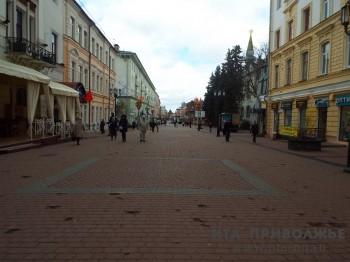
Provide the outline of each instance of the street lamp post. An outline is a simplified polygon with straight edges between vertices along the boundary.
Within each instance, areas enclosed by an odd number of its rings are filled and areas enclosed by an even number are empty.
[[[350,9],[350,0],[348,0],[345,5],[341,8],[341,22],[344,27],[345,34],[349,36],[350,36],[350,30],[348,29],[349,25]],[[350,139],[347,140],[348,144],[347,160],[347,164],[346,168],[343,169],[343,172],[350,173]]]
[[[219,110],[218,120],[217,133],[217,137],[220,137],[220,133],[221,129],[220,124],[220,111],[222,110]],[[218,90],[220,91],[214,91],[214,96],[216,97],[223,96],[221,97],[225,96],[225,91]]]

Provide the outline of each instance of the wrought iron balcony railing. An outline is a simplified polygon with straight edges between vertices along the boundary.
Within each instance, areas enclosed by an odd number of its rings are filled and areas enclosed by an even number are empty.
[[[56,55],[48,51],[42,47],[38,45],[23,38],[11,37],[7,37],[6,40],[6,49],[7,53],[12,54],[10,53],[24,54],[32,58],[33,59],[38,60],[54,65],[56,64]]]

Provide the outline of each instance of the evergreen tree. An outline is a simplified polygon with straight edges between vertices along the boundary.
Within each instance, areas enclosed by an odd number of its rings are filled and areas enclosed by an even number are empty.
[[[215,73],[211,75],[211,76],[208,83],[207,90],[206,94],[204,96],[203,109],[205,110],[206,114],[207,121],[212,123],[215,124],[218,122],[217,117],[220,112],[223,109],[220,109],[220,103],[218,103],[217,98],[215,94],[219,88],[221,74],[221,70],[220,66],[217,66]]]
[[[221,88],[225,93],[223,108],[225,112],[239,113],[240,103],[243,97],[244,72],[244,59],[242,55],[242,50],[238,44],[233,49],[229,49],[226,55],[226,61],[222,65],[221,76],[220,81]]]

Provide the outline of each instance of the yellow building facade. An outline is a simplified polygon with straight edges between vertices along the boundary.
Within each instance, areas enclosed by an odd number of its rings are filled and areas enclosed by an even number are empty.
[[[92,130],[98,130],[101,119],[108,123],[111,113],[115,111],[115,94],[117,94],[116,85],[116,58],[119,50],[117,45],[112,45],[96,25],[76,2],[72,0],[67,0],[65,8],[65,32],[63,39],[64,82],[69,85],[69,83],[79,83],[83,85],[86,92],[90,91],[93,97],[92,101],[81,104],[81,116],[87,127]]]
[[[323,1],[284,1],[284,5],[280,7],[279,25],[271,26],[269,64],[269,85],[267,103],[267,134],[271,137],[296,137],[302,134],[323,140],[334,141],[346,140],[347,134],[346,126],[348,120],[350,124],[350,38],[345,33],[340,21],[340,7],[343,1],[333,1],[331,6],[323,6]],[[272,17],[276,12],[276,6],[272,3],[271,7]],[[320,15],[320,20],[316,24],[313,17]],[[326,12],[329,7],[328,16],[322,17]]]

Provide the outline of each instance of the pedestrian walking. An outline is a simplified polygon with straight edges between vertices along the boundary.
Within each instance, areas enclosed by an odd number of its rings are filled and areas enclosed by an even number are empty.
[[[107,135],[111,136],[111,125],[113,117],[115,117],[113,112],[112,112],[109,119],[108,124],[109,130],[109,134]]]
[[[132,125],[133,130],[134,130],[136,126],[136,122],[134,121],[133,120]]]
[[[254,123],[251,127],[251,132],[253,136],[253,141],[251,142],[256,143],[256,137],[258,133],[259,128],[257,123],[256,122],[255,120]]]
[[[105,134],[105,122],[103,118],[100,123],[100,128],[101,134]]]
[[[224,128],[223,130],[225,137],[226,142],[229,142],[230,136],[231,127],[231,123],[227,121],[224,123]]]
[[[213,123],[209,122],[209,130],[211,134],[212,128],[212,124]]]
[[[146,120],[145,115],[143,115],[139,123],[140,137],[140,142],[145,142],[145,138],[148,127],[148,122]]]
[[[79,145],[80,145],[80,141],[83,136],[83,133],[85,129],[83,122],[82,124],[82,120],[79,116],[78,118],[77,116],[76,121],[74,125],[74,132],[76,139],[76,144]]]
[[[126,117],[126,115],[122,115],[121,118],[121,120],[119,122],[119,129],[122,134],[122,142],[126,142],[126,133],[128,129],[128,121]]]
[[[114,137],[116,140],[117,136],[117,122],[115,117],[113,117],[112,116],[111,121],[109,124],[109,127],[111,139],[112,141]]]
[[[153,133],[154,131],[154,127],[155,129],[156,124],[153,118],[152,118],[150,122],[150,129]]]

